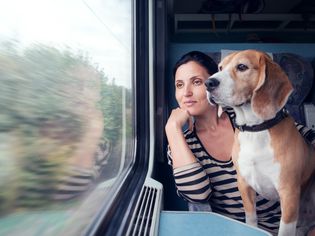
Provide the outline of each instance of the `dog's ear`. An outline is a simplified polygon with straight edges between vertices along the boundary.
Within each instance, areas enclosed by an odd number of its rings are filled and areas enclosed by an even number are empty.
[[[262,53],[259,59],[260,69],[259,77],[257,85],[253,93],[251,103],[252,109],[256,114],[264,120],[272,119],[281,108],[285,105],[287,101],[289,96],[293,90],[293,88],[287,76],[280,66],[274,62],[272,60],[268,55]]]

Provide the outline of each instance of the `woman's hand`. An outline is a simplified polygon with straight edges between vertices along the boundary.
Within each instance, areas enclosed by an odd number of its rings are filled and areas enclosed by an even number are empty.
[[[191,130],[193,129],[193,125],[192,118],[187,110],[186,110],[179,108],[175,108],[177,109],[173,109],[165,127],[167,133],[171,129],[177,129],[181,130],[184,125],[188,122],[189,129]]]
[[[191,131],[193,127],[192,121],[192,117],[188,111],[180,108],[177,108],[172,110],[172,111],[165,127],[166,134],[171,152],[170,157],[173,162],[173,168],[175,168],[196,162],[196,159],[189,147],[184,136],[182,129],[184,125],[188,122],[189,128]]]

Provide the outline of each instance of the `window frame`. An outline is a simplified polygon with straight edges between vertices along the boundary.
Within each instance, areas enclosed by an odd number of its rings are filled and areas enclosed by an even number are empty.
[[[100,208],[99,214],[96,215],[87,228],[85,235],[125,235],[128,229],[129,224],[137,203],[138,198],[148,172],[150,141],[150,131],[149,82],[149,19],[149,0],[132,0],[133,35],[132,50],[133,60],[132,64],[133,70],[133,103],[134,111],[133,115],[134,133],[134,153],[126,153],[126,155],[132,155],[131,159],[133,160],[130,168],[121,173],[120,177],[116,181],[121,184],[110,194],[111,198],[107,201]]]

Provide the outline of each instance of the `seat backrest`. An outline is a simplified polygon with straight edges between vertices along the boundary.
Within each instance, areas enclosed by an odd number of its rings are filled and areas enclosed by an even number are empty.
[[[315,107],[315,81],[314,83],[315,78],[314,77],[313,80],[313,84],[309,94],[308,95],[306,99],[306,102],[309,103],[313,104]],[[313,71],[315,71],[315,59],[313,59],[311,63],[312,65]],[[314,76],[315,77],[315,73]]]
[[[286,107],[290,113],[298,123],[305,125],[305,118],[304,114],[303,103],[311,90],[313,82],[314,72],[311,63],[301,56],[296,54],[288,53],[274,53],[273,56],[274,61],[279,64],[288,76],[293,86],[294,90],[290,96],[287,102]]]

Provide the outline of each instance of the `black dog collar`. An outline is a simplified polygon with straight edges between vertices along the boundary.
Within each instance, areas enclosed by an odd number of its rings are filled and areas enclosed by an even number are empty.
[[[277,124],[281,121],[288,116],[288,111],[284,108],[277,113],[275,117],[269,120],[263,122],[263,123],[251,126],[245,125],[237,125],[234,117],[233,122],[234,127],[238,129],[242,132],[246,131],[253,132],[257,132],[269,129],[270,128]]]

